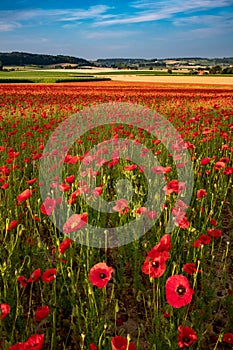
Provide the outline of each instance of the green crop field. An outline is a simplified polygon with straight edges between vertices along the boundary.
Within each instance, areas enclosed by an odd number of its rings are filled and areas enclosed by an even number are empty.
[[[0,83],[50,83],[71,82],[90,81],[107,80],[111,79],[97,77],[94,75],[86,73],[72,73],[64,71],[65,72],[55,71],[57,72],[52,71],[30,70],[24,70],[20,71],[4,71],[0,72]]]

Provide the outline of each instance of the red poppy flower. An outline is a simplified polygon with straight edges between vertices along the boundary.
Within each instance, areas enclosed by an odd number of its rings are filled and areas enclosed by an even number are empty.
[[[226,164],[223,162],[218,161],[217,163],[216,161],[214,168],[215,166],[215,170],[219,170],[225,168]]]
[[[188,279],[185,276],[181,275],[174,275],[170,277],[169,277],[166,282],[165,289],[167,302],[172,306],[176,308],[179,308],[184,306],[190,303],[192,299],[192,296],[194,292],[190,287]]]
[[[17,196],[17,200],[19,204],[20,203],[26,200],[32,196],[32,194],[30,190],[31,189],[26,189],[26,190],[22,192],[22,193]]]
[[[146,214],[147,217],[151,220],[155,220],[158,215],[159,214],[155,211],[151,210],[152,211],[148,211]]]
[[[172,168],[170,167],[156,166],[151,169],[153,173],[158,174],[166,173],[170,172]]]
[[[9,188],[9,183],[5,183],[5,184],[1,186],[1,189],[7,190],[5,189]]]
[[[0,312],[1,320],[3,320],[10,312],[10,305],[6,304],[0,304]]]
[[[25,276],[22,275],[18,277],[17,280],[22,286],[27,286],[27,280]]]
[[[229,175],[233,174],[233,167],[226,167],[224,171],[222,172],[226,175]]]
[[[205,234],[201,234],[198,240],[203,244],[206,245],[210,243],[211,241],[211,237],[209,237],[209,236]]]
[[[27,282],[36,282],[39,278],[41,276],[41,272],[40,268],[36,269],[30,276],[30,277]]]
[[[225,333],[223,337],[223,341],[229,344],[233,344],[233,334],[231,333]]]
[[[18,343],[13,345],[8,348],[8,350],[26,350],[28,349],[26,343],[24,342],[20,342]]]
[[[120,199],[116,201],[116,206],[113,207],[113,210],[117,211],[121,214],[123,214],[127,212],[128,212],[129,208],[128,210],[128,201],[125,199]]]
[[[167,261],[169,257],[169,253],[166,251],[162,252],[156,252],[146,257],[146,259],[141,268],[143,273],[148,275],[153,278],[157,278],[163,275],[166,269],[166,261]]]
[[[35,318],[36,321],[39,322],[43,319],[47,317],[50,312],[50,310],[48,306],[41,306],[36,309]]]
[[[67,205],[68,203],[69,205],[74,204],[78,196],[81,195],[82,192],[81,189],[78,189],[76,190],[72,193],[67,201]]]
[[[209,163],[211,159],[212,158],[207,157],[205,158],[203,158],[200,163],[201,165],[205,165]]]
[[[181,191],[186,188],[185,183],[183,182],[179,182],[179,181],[174,179],[167,183],[167,185],[162,189],[165,191],[166,195],[171,195],[169,194],[174,193],[178,194]]]
[[[60,184],[59,183],[58,188],[61,192],[65,192],[69,191],[70,187],[70,185],[66,184]]]
[[[9,224],[9,225],[7,229],[7,231],[9,231],[15,228],[16,226],[17,228],[18,220],[12,220]]]
[[[171,317],[170,313],[168,313],[165,311],[164,310],[163,314],[165,318],[170,318]]]
[[[34,179],[31,179],[25,182],[29,185],[31,185],[37,181],[37,178],[32,178]]]
[[[184,229],[188,228],[190,224],[186,216],[179,217],[179,215],[177,218],[176,216],[174,221],[176,226],[178,226]]]
[[[197,191],[197,198],[199,199],[204,197],[208,194],[207,193],[205,189],[201,189]]]
[[[222,231],[219,229],[207,229],[207,233],[211,236],[217,238],[221,237],[222,235]]]
[[[181,348],[188,347],[192,344],[198,339],[195,331],[191,328],[180,325],[178,328],[178,346]]]
[[[202,272],[201,270],[197,270],[195,263],[188,263],[183,266],[183,271],[191,275],[196,272],[199,271],[197,272]]]
[[[73,232],[75,232],[80,229],[86,226],[87,222],[88,215],[86,212],[82,214],[73,214],[66,222],[63,227],[63,232],[66,234]]]
[[[59,246],[59,252],[60,254],[64,254],[64,252],[67,251],[65,250],[69,248],[72,242],[72,240],[68,238],[66,238]]]
[[[210,218],[210,221],[211,225],[216,226],[217,224],[217,220],[216,220],[212,218]]]
[[[65,182],[70,183],[68,184],[72,184],[74,181],[74,175],[71,175],[65,178]]]
[[[137,168],[137,165],[136,164],[132,164],[132,165],[125,166],[124,169],[124,170],[128,171],[132,171]]]
[[[41,350],[43,346],[44,342],[44,334],[36,334],[34,335],[33,335],[25,342],[26,346],[26,350]]]
[[[146,214],[147,212],[147,208],[145,207],[141,207],[137,209],[136,212],[138,214],[143,215],[141,214]]]
[[[130,343],[127,349],[128,342],[127,338],[125,338],[121,336],[116,336],[111,339],[112,350],[136,350],[136,347],[134,343]]]
[[[90,270],[89,275],[89,279],[92,285],[96,286],[99,288],[104,288],[107,284],[111,278],[113,270],[112,267],[107,266],[106,263],[97,263],[97,264],[93,266]]]
[[[201,242],[199,239],[195,241],[192,243],[192,245],[195,249],[196,248],[200,248],[201,244]]]
[[[54,280],[56,275],[56,268],[52,268],[47,270],[43,273],[42,278],[43,282],[47,283],[50,282]]]
[[[93,343],[92,343],[89,345],[90,349],[91,350],[98,350],[97,346]]]
[[[53,199],[49,197],[46,197],[43,203],[40,208],[41,212],[46,215],[50,216],[55,208],[56,206],[56,200]]]
[[[161,237],[159,244],[158,244],[151,249],[148,253],[149,258],[150,257],[154,257],[152,256],[157,252],[162,252],[167,251],[167,252],[171,250],[172,246],[170,240],[170,235],[168,234],[166,234]],[[168,257],[169,259],[169,256]]]
[[[100,196],[102,193],[102,187],[97,187],[92,191],[92,195],[93,194],[96,196]]]

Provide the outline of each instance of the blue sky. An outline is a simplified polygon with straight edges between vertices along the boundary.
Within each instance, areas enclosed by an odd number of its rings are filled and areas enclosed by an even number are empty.
[[[233,0],[137,0],[128,1],[120,0],[100,0],[96,1],[90,0],[81,1],[75,0],[48,0],[44,1],[32,0],[17,0],[13,2],[6,0],[0,0],[0,52],[22,51],[35,53],[58,54],[70,55],[90,59],[115,57],[150,58],[185,57],[226,57],[233,56]]]

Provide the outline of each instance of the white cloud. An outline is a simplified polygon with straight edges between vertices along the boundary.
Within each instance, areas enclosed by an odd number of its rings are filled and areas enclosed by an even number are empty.
[[[0,20],[0,32],[2,32],[13,31],[13,30],[21,27],[21,25],[19,23],[15,22],[5,22]]]
[[[129,24],[156,21],[164,19],[170,19],[175,15],[181,13],[184,15],[196,11],[207,10],[226,6],[233,5],[233,0],[198,0],[194,1],[174,0],[166,1],[162,0],[156,1],[141,1],[132,2],[130,6],[136,10],[133,15],[119,14],[116,18],[104,21],[104,20],[95,23],[96,26],[102,26],[122,24]]]
[[[95,5],[97,6],[92,6],[85,10],[83,9],[48,9],[48,10],[37,8],[39,9],[17,10],[6,10],[0,11],[0,20],[5,19],[9,21],[14,21],[25,22],[33,20],[36,24],[36,21],[48,21],[46,20],[57,22],[68,22],[80,20],[85,20],[92,19],[101,20],[103,16],[103,18],[110,18],[106,13],[110,8],[104,5]]]

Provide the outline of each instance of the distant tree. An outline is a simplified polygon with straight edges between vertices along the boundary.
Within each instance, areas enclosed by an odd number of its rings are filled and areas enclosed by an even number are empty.
[[[227,67],[222,70],[222,74],[233,74],[233,67]]]
[[[172,69],[168,69],[167,72],[168,74],[172,74]]]
[[[222,72],[222,70],[221,66],[217,65],[215,66],[214,66],[210,69],[209,73],[212,74],[221,74]]]
[[[0,62],[0,71],[4,70],[3,69],[3,64],[1,60]]]
[[[151,66],[150,65],[149,70],[153,70],[153,66]]]

